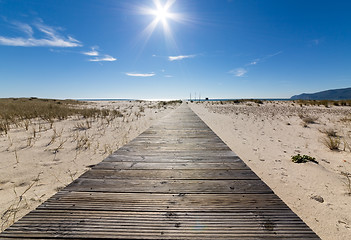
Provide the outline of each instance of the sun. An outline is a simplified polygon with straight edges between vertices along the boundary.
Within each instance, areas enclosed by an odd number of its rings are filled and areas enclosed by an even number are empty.
[[[145,43],[149,40],[151,36],[155,31],[157,27],[161,27],[163,31],[166,41],[174,47],[176,47],[176,43],[171,30],[171,22],[185,23],[186,19],[183,14],[173,11],[176,6],[176,0],[152,0],[152,6],[142,7],[139,9],[139,13],[143,15],[148,15],[152,17],[152,19],[141,33],[140,37]]]
[[[180,15],[175,13],[171,12],[171,9],[176,0],[153,0],[154,7],[150,8],[144,8],[142,11],[143,14],[150,15],[154,17],[153,21],[149,24],[145,30],[146,30],[150,33],[151,33],[155,30],[156,26],[160,23],[162,23],[163,28],[165,32],[169,31],[169,25],[168,21],[170,20],[174,20],[179,21],[179,19]]]
[[[161,5],[159,1],[157,1],[155,2],[156,8],[157,9],[153,10],[153,15],[154,15],[157,22],[165,22],[169,17],[170,19],[171,15],[168,10],[167,5],[163,6]]]

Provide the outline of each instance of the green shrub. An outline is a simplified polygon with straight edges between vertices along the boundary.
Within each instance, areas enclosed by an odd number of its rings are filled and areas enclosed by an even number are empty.
[[[292,162],[296,163],[300,163],[313,162],[317,164],[318,164],[318,163],[315,158],[314,158],[310,156],[306,155],[300,156],[302,155],[298,154],[294,156],[292,156]]]

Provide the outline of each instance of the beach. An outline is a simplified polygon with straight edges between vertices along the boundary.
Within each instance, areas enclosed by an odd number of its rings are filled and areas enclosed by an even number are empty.
[[[196,102],[189,104],[192,109],[286,204],[310,227],[323,239],[349,239],[351,235],[351,196],[350,188],[351,158],[351,108],[339,106],[312,106],[290,101],[266,101],[262,103],[247,101],[238,103],[230,102]],[[313,162],[299,163],[292,162],[292,157],[298,154],[311,156],[315,158],[318,164]],[[330,150],[326,145],[325,141],[329,141],[328,133],[335,132],[333,139],[339,142],[338,150]],[[313,119],[313,124],[308,121],[307,116]]]
[[[312,105],[289,101],[246,101],[208,102],[185,102],[221,139],[322,239],[348,239],[351,234],[351,191],[350,187],[351,157],[351,108],[347,106],[336,106]],[[180,103],[171,103],[143,101],[93,101],[82,107],[113,111],[118,111],[118,115],[112,118],[106,117],[98,117],[87,119],[80,116],[72,116],[64,120],[57,120],[50,122],[39,119],[32,120],[29,125],[19,124],[0,136],[0,207],[2,230],[35,208],[58,191],[66,186],[85,172],[144,131],[159,119],[165,116],[178,107]],[[298,155],[314,157],[316,162],[296,163],[292,162],[292,156]],[[338,149],[330,150],[327,145],[327,139],[333,139],[338,142]]]
[[[115,111],[119,115],[85,118],[78,115],[71,116],[64,120],[53,119],[49,121],[41,119],[24,120],[12,125],[6,135],[3,131],[0,135],[0,203],[1,231],[35,208],[58,191],[66,186],[96,164],[147,129],[156,121],[166,115],[180,104],[178,103],[139,101],[94,101],[82,106],[86,108],[92,108],[100,110]]]

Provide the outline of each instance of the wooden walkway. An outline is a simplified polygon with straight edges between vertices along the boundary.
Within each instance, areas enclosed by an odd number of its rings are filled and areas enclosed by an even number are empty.
[[[2,233],[0,238],[49,239],[53,238],[62,239],[319,239],[317,235],[273,193],[271,189],[250,170],[241,159],[226,146],[221,139],[184,103],[176,110],[87,172]]]

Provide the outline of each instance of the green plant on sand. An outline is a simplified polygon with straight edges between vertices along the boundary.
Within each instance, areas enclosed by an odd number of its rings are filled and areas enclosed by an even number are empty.
[[[300,156],[302,155],[298,154],[293,156],[292,157],[292,162],[297,163],[301,163],[312,162],[318,164],[318,163],[315,158],[307,155]]]

